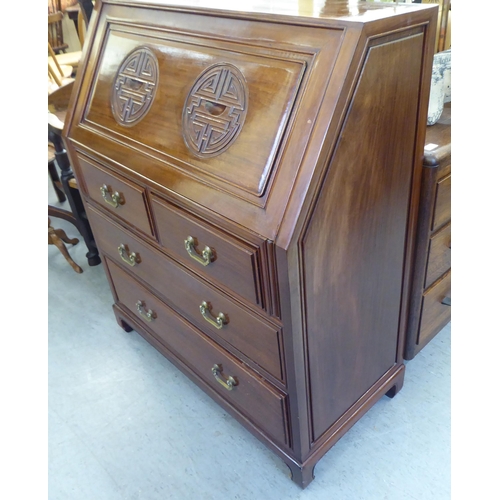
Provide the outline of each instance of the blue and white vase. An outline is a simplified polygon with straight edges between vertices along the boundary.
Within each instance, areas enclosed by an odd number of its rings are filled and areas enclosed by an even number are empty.
[[[429,105],[428,112],[427,125],[434,125],[439,119],[443,111],[444,103],[451,101],[451,48],[435,54],[433,63]]]

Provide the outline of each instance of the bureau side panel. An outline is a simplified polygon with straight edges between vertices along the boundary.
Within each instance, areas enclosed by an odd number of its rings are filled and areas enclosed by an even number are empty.
[[[362,71],[319,195],[304,230],[299,252],[303,297],[304,327],[306,341],[312,442],[316,441],[396,364],[401,362],[398,358],[398,342],[404,270],[407,226],[413,170],[424,33],[413,30],[406,35],[392,36],[376,41],[367,51]]]

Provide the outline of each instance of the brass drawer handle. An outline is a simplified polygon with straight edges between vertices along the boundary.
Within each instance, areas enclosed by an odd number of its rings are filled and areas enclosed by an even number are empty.
[[[212,372],[215,378],[222,386],[228,390],[232,390],[236,386],[238,385],[238,380],[230,375],[225,379],[222,375],[223,367],[219,364],[215,364],[212,369]]]
[[[118,251],[120,256],[122,260],[131,266],[135,266],[135,265],[140,263],[141,261],[140,256],[134,252],[132,252],[129,254],[127,249],[125,245],[121,244],[118,248]]]
[[[208,303],[204,300],[199,307],[201,313],[205,320],[218,329],[220,329],[227,323],[227,319],[225,315],[221,312],[214,318],[210,313],[210,309]]]
[[[137,309],[140,315],[148,322],[152,322],[156,317],[156,313],[150,309],[147,312],[145,309],[145,304],[143,301],[139,300],[136,304]]]
[[[195,242],[194,237],[188,236],[186,240],[184,241],[186,250],[191,257],[198,262],[205,266],[209,265],[213,258],[213,253],[210,247],[207,246],[206,245],[200,256],[195,248]]]
[[[120,205],[124,205],[124,201],[120,193],[116,191],[113,194],[106,184],[103,184],[100,188],[101,194],[105,202],[116,208]]]

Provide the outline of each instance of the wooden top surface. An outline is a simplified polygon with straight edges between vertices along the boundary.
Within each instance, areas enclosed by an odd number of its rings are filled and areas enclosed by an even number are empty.
[[[251,4],[224,0],[101,0],[105,3],[127,5],[141,5],[147,7],[166,8],[175,10],[204,11],[208,10],[220,12],[225,11],[243,15],[285,16],[319,21],[338,20],[349,20],[363,23],[423,9],[437,8],[436,4],[404,4],[381,2],[375,2],[371,0],[280,0],[261,0]]]
[[[433,150],[425,149],[425,164],[429,166],[435,166],[444,158],[451,154],[451,102],[445,104],[440,119],[433,125],[427,127],[426,132],[426,138],[425,145],[438,145]]]
[[[311,203],[333,145],[339,136],[366,54],[381,53],[380,68],[391,61],[391,50],[405,53],[404,61],[420,61],[428,39],[434,36],[437,8],[365,2],[356,3],[359,12],[387,12],[372,23],[321,18],[321,8],[305,17],[292,17],[284,7],[316,3],[311,0],[279,1],[263,4],[262,10],[281,4],[272,14],[208,9],[222,5],[222,0],[201,0],[190,9],[187,0],[104,0],[97,4],[90,25],[84,58],[76,85],[75,98],[63,135],[69,139],[73,163],[84,160],[94,161],[140,185],[147,184],[159,196],[230,232],[234,232],[234,224],[267,239],[281,238],[279,244],[287,248],[303,206]],[[189,140],[197,136],[185,114],[187,97],[196,94],[199,82],[205,83],[206,71],[217,70],[222,63],[235,75],[232,81],[245,122],[232,144],[223,143],[220,150],[195,151]],[[130,123],[128,114],[121,115],[118,91],[110,92],[121,68],[137,51],[154,62],[154,88],[158,90],[139,119]],[[329,0],[323,4],[339,15],[354,10],[353,2]],[[367,91],[367,103],[362,114],[378,107],[378,93],[388,88]],[[423,81],[424,88],[430,81],[428,59],[411,78]],[[222,123],[225,118],[211,112],[213,107],[205,109]],[[406,103],[409,93],[401,91],[401,102]]]

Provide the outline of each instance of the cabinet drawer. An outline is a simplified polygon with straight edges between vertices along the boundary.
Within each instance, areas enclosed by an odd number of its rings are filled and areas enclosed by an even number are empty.
[[[216,339],[221,338],[267,371],[279,380],[283,380],[280,352],[280,343],[281,329],[252,314],[221,293],[201,281],[169,258],[132,235],[93,209],[89,206],[88,215],[99,249],[121,263],[132,273],[154,288],[175,309],[202,330]],[[220,328],[214,324],[217,316],[221,311],[228,321]],[[204,300],[213,311],[206,310],[205,314],[211,322],[207,321],[199,309]],[[130,260],[132,252],[136,254],[136,260]]]
[[[451,224],[450,224],[431,237],[429,251],[426,276],[425,284],[425,288],[427,288],[448,271],[451,267]]]
[[[436,189],[436,197],[434,213],[434,217],[432,225],[432,230],[438,229],[446,223],[451,220],[451,175],[449,175],[438,181]]]
[[[423,299],[420,330],[418,344],[424,343],[432,338],[436,334],[451,320],[451,306],[443,304],[445,298],[451,299],[451,270],[442,280],[437,283],[430,289],[424,293]]]
[[[273,439],[281,443],[287,443],[286,402],[286,395],[250,371],[237,359],[222,349],[179,316],[159,299],[132,278],[115,264],[107,259],[107,264],[118,302],[128,309],[169,349],[173,352],[194,372],[206,383],[232,405],[239,410],[260,428],[264,429]],[[229,376],[238,384],[228,391],[228,384]],[[216,364],[219,370],[216,377],[212,370]],[[140,311],[137,303],[140,302]]]
[[[152,236],[153,234],[148,214],[144,188],[138,186],[114,173],[107,171],[79,156],[79,166],[83,175],[88,196],[106,210],[146,234]]]
[[[260,268],[259,264],[260,250],[258,245],[253,246],[242,242],[191,216],[167,202],[152,195],[152,207],[157,225],[160,243],[169,253],[182,261],[197,273],[205,275],[210,279],[218,281],[246,299],[263,307]],[[207,246],[210,250],[213,257],[203,259],[202,253]],[[186,241],[191,238],[193,242],[188,249]],[[204,263],[200,262],[202,258]]]

